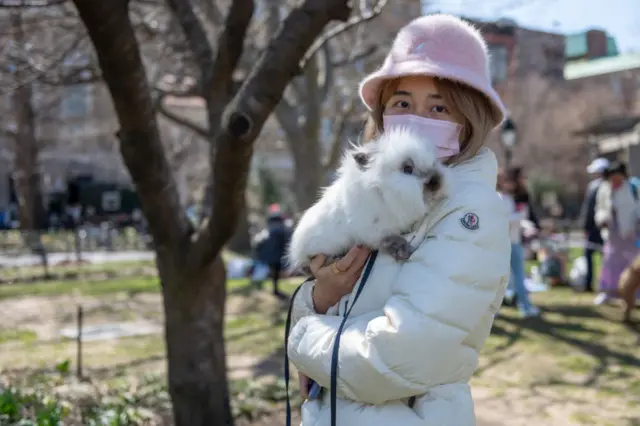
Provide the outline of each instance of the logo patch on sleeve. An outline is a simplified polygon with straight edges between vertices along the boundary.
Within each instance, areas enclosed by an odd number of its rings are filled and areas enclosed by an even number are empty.
[[[472,230],[477,230],[479,227],[479,219],[477,215],[473,213],[466,213],[460,220],[461,224],[467,229]]]

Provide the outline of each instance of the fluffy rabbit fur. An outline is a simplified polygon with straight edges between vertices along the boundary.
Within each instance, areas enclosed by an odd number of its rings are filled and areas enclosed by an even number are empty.
[[[405,128],[392,128],[373,141],[348,151],[342,159],[337,178],[329,187],[325,188],[319,201],[304,213],[293,234],[289,248],[289,261],[293,268],[308,271],[309,262],[316,255],[325,254],[328,264],[356,245],[363,245],[389,254],[401,261],[409,258],[413,250],[409,244],[401,235],[407,232],[430,211],[431,205],[445,196],[448,179],[445,175],[447,170],[436,158],[435,151],[425,139]]]

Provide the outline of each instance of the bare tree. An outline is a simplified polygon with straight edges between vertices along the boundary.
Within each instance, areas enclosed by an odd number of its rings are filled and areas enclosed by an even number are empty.
[[[541,176],[565,183],[563,188],[566,193],[580,193],[588,183],[585,168],[589,158],[589,150],[586,144],[573,136],[572,133],[602,118],[626,113],[627,102],[623,96],[617,96],[611,89],[609,84],[597,84],[592,81],[583,84],[548,78],[535,73],[530,73],[515,81],[505,96],[512,117],[517,124],[518,142],[515,148],[515,161],[526,168],[529,176]]]
[[[376,45],[369,40],[365,43],[359,29],[380,14],[388,0],[377,0],[371,4],[367,1],[358,1],[359,15],[346,23],[334,25],[329,29],[325,38],[316,42],[303,58],[303,72],[288,88],[285,96],[276,109],[276,118],[284,132],[295,167],[294,191],[299,210],[306,208],[315,200],[316,192],[328,173],[335,168],[345,141],[345,131],[356,110],[357,93],[352,86],[348,91],[347,86],[355,79],[358,72],[352,65],[363,61],[376,51]],[[247,74],[250,67],[279,29],[283,17],[292,6],[293,2],[284,0],[259,0],[266,10],[249,29],[245,43],[245,55],[241,59],[234,75],[232,91]],[[181,90],[164,91],[158,100],[159,111],[166,117],[205,137],[209,131],[208,126],[185,117],[166,107],[162,101],[165,95],[201,96],[202,85],[188,85]],[[219,11],[203,14],[208,17],[203,28],[215,29],[221,25]],[[217,9],[218,2],[212,2],[207,9]],[[240,231],[247,228],[248,223],[244,219]],[[326,122],[331,123],[329,131],[322,125]]]
[[[345,131],[350,120],[354,119],[357,103],[357,94],[353,87],[353,81],[357,79],[352,69],[346,72],[340,72],[358,62],[362,62],[370,55],[376,51],[376,45],[363,43],[361,32],[356,31],[381,13],[387,1],[378,0],[371,6],[365,1],[359,2],[360,14],[365,18],[334,26],[330,31],[333,37],[323,43],[316,43],[315,49],[306,56],[303,75],[293,81],[275,111],[279,123],[284,132],[286,140],[294,162],[294,171],[293,188],[298,210],[304,210],[316,201],[318,189],[325,181],[327,174],[335,169],[345,142]],[[265,0],[268,15],[266,23],[267,32],[272,34],[277,31],[282,7],[280,0]],[[322,125],[330,122],[328,128]]]
[[[279,102],[289,81],[300,73],[300,61],[327,24],[333,20],[347,21],[351,13],[350,1],[342,0],[306,0],[290,13],[260,59],[237,90],[232,78],[242,52],[247,30],[253,14],[254,4],[252,0],[237,0],[232,3],[216,42],[208,34],[200,19],[204,14],[195,14],[194,3],[184,0],[167,0],[180,22],[198,66],[199,74],[198,86],[207,104],[208,120],[207,138],[211,145],[210,162],[213,173],[212,209],[208,217],[197,230],[191,226],[180,204],[174,177],[159,134],[153,99],[129,15],[129,2],[125,0],[103,2],[73,0],[95,47],[102,72],[111,94],[120,126],[118,134],[122,156],[136,185],[154,242],[165,307],[169,382],[175,422],[179,426],[232,425],[226,376],[223,325],[225,294],[225,273],[220,251],[235,227],[242,207],[254,141],[267,118]]]
[[[43,200],[42,178],[40,156],[44,145],[39,134],[48,133],[48,129],[42,123],[55,121],[62,86],[96,81],[95,67],[91,68],[90,63],[82,64],[82,72],[70,61],[86,44],[86,35],[77,38],[76,31],[79,27],[78,19],[68,13],[68,8],[50,6],[48,14],[40,14],[39,10],[25,9],[23,2],[6,2],[0,2],[0,20],[8,24],[0,35],[4,50],[0,66],[3,81],[7,81],[0,92],[9,101],[11,111],[7,111],[5,125],[1,133],[12,141],[13,163],[12,171],[18,202],[20,228],[31,237],[29,245],[42,248],[36,235],[46,222],[46,211]],[[49,37],[54,34],[53,26],[57,29],[56,42],[48,42]]]
[[[14,159],[14,171],[13,176],[18,197],[19,219],[23,230],[29,231],[41,228],[44,222],[44,208],[42,196],[41,181],[38,165],[38,146],[35,131],[35,115],[33,101],[32,83],[28,82],[19,86],[13,93],[12,100],[15,107],[15,132],[13,132],[15,158]],[[18,11],[11,14],[11,21],[16,43],[24,45],[24,33],[22,27],[22,17]],[[20,79],[22,71],[17,67],[16,76]]]

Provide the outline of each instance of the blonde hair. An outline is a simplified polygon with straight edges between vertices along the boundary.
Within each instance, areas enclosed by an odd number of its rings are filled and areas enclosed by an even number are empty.
[[[459,137],[460,145],[460,152],[446,161],[446,165],[453,165],[472,158],[485,143],[486,139],[493,129],[495,120],[495,114],[494,109],[486,96],[479,91],[462,83],[435,77],[434,81],[438,92],[449,107],[457,122],[462,123],[462,130]],[[379,92],[377,102],[374,109],[370,114],[365,125],[362,139],[363,143],[368,142],[384,131],[383,124],[384,107],[397,88],[402,77],[386,81]]]

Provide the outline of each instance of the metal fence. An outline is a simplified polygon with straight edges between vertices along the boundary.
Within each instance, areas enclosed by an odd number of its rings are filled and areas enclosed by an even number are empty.
[[[114,269],[118,263],[129,262],[152,262],[154,257],[149,236],[138,232],[133,228],[118,229],[107,226],[84,226],[72,231],[54,230],[45,232],[9,230],[0,231],[0,283],[5,282],[26,281],[44,279],[68,278],[89,273],[96,273]]]

